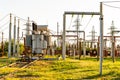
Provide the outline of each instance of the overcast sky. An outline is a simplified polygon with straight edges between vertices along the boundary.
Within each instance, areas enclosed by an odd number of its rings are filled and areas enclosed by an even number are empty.
[[[10,13],[12,13],[22,18],[27,19],[27,17],[31,17],[29,18],[34,21],[38,24],[47,24],[49,29],[55,31],[57,30],[57,22],[59,22],[60,30],[61,31],[63,27],[63,15],[64,11],[74,11],[95,12],[99,12],[99,9],[100,3],[98,3],[104,0],[0,0],[0,19],[6,15]],[[119,27],[120,23],[120,18],[119,13],[120,15],[120,9],[108,7],[108,6],[103,5],[104,23],[104,32],[106,36],[109,31],[108,30],[109,26],[110,27],[112,20],[114,20],[116,28],[120,29]],[[99,34],[99,16],[93,16],[88,26],[86,26],[91,17],[92,16],[86,16],[84,15],[82,19],[81,24],[80,30],[85,30],[87,35],[91,35],[89,34],[90,30],[91,32],[92,26],[94,26],[97,33],[97,37]],[[67,25],[66,23],[67,28],[71,28],[72,30],[74,23],[75,18],[76,20],[76,15],[75,17],[74,15],[72,20],[72,16],[68,16],[67,19]],[[115,2],[117,3],[104,3],[106,4],[118,7],[120,7],[120,2]],[[5,22],[0,22],[0,24],[4,23]],[[80,16],[80,21],[81,19],[81,14]],[[103,1],[107,1],[109,0],[105,0]]]

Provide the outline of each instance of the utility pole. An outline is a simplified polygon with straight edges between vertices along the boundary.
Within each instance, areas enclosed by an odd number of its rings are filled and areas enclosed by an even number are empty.
[[[57,21],[57,35],[59,35],[59,23]],[[59,48],[59,37],[57,37],[57,42]]]
[[[27,32],[26,30],[26,35],[30,35],[30,25],[31,27],[30,22],[29,16],[26,24],[27,28],[26,27]]]
[[[17,35],[17,57],[19,54],[19,32],[20,20],[18,18],[18,24]]]
[[[110,33],[109,33],[111,37],[110,40],[111,38],[111,56],[114,63],[115,59],[115,57],[114,59],[115,55],[115,48],[114,50],[115,46],[115,40],[114,35],[116,31],[114,30],[116,29],[114,25],[114,21],[112,21],[112,23],[109,29],[110,29]]]
[[[13,54],[15,57],[16,53],[16,17],[14,17],[14,32],[13,36],[14,34],[13,43]]]
[[[113,50],[114,46],[113,43],[114,39],[113,39],[115,32],[114,34],[115,29],[116,29],[114,25],[114,21],[112,21],[112,23],[109,29],[110,29],[110,33],[107,34],[110,34],[111,37],[112,35],[111,40],[111,44],[112,42],[111,49],[112,47],[111,52],[112,52],[111,55],[112,59],[114,54],[114,48]]]
[[[93,25],[92,30],[90,33],[91,33],[90,38],[91,36],[91,46],[89,47],[93,48],[94,47],[95,39],[96,36],[95,35],[96,31],[95,33],[95,30]]]
[[[100,2],[100,76],[102,76],[102,65],[103,57],[102,59],[103,55],[103,4],[104,3]]]
[[[66,57],[66,55],[65,57],[66,53],[66,41],[65,43],[66,37],[66,14],[63,14],[63,33],[62,40],[63,38],[62,43],[62,57],[64,61]]]
[[[85,32],[84,30],[83,37],[83,57],[87,56],[86,55],[86,48],[85,37]]]
[[[112,57],[114,63],[115,61],[115,45],[114,34],[114,30],[112,33]]]
[[[79,48],[79,36],[78,32],[80,24],[79,21],[80,23],[79,19],[79,15],[78,14],[76,21],[75,20],[76,25],[73,26],[76,26],[77,36],[77,51],[79,55],[79,60],[81,56],[81,50]]]
[[[114,25],[114,21],[112,21],[111,29],[111,33],[112,39],[111,37],[112,47],[111,45],[112,49],[111,48],[112,52],[111,50],[112,53],[112,58],[114,63],[115,59],[115,46],[114,33],[114,29],[115,29]]]
[[[10,17],[9,30],[9,39],[8,52],[8,58],[12,57],[11,56],[11,33],[12,21],[12,14],[10,12]]]
[[[66,41],[65,43],[66,37],[66,15],[74,15],[72,14],[77,15],[101,15],[101,13],[99,12],[75,12],[69,11],[71,12],[64,12],[63,19],[63,34],[62,38],[63,42],[62,47],[62,53],[63,59],[65,59],[66,49]],[[101,24],[103,24],[102,21],[101,17],[100,19],[100,23],[102,23],[99,25],[103,27]],[[103,15],[102,14],[102,16],[103,16]],[[102,36],[102,38],[103,38],[103,37]]]

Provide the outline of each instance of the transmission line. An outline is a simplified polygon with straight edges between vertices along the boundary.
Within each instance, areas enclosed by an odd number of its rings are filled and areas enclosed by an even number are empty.
[[[103,3],[111,3],[120,2],[120,1],[103,1]]]
[[[73,14],[72,16],[69,27],[68,29],[70,29],[73,19]]]
[[[83,19],[83,13],[80,20],[80,25]]]
[[[89,24],[93,17],[93,14],[84,28],[83,30],[85,30]]]
[[[5,15],[1,20],[0,18],[0,22],[6,18],[9,14]]]
[[[8,27],[9,26],[7,26],[3,28],[2,31],[6,30]]]
[[[19,19],[26,22],[27,21],[29,20],[27,20],[15,15],[16,14],[11,14],[13,15]],[[33,22],[31,19],[30,22]]]
[[[0,25],[0,28],[2,28],[10,22],[8,21],[2,25]]]
[[[103,5],[114,8],[120,9],[120,7],[113,6],[106,4]]]

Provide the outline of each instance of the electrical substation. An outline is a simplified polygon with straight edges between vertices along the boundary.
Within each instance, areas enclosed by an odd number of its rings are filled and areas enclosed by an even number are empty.
[[[114,63],[116,58],[120,58],[120,43],[119,45],[120,40],[120,36],[116,34],[120,32],[120,30],[115,28],[115,21],[113,20],[111,21],[108,31],[110,32],[106,35],[104,35],[104,27],[106,27],[104,24],[104,14],[103,9],[104,9],[103,5],[108,2],[100,2],[99,9],[100,10],[96,12],[92,12],[84,11],[86,12],[80,11],[64,11],[62,19],[63,25],[62,25],[57,22],[56,21],[57,25],[55,26],[55,30],[57,27],[56,33],[53,33],[53,31],[49,29],[49,25],[37,25],[40,23],[37,23],[29,18],[26,20],[15,15],[11,13],[8,15],[6,16],[9,16],[9,23],[6,23],[9,25],[9,29],[8,45],[8,49],[4,46],[5,42],[3,39],[4,39],[4,33],[2,32],[1,50],[0,55],[1,56],[6,56],[9,58],[14,57],[19,58],[21,62],[29,62],[33,60],[60,60],[66,60],[66,58],[70,58],[76,60],[81,60],[81,58],[85,58],[84,59],[87,57],[94,58],[101,63],[99,63],[100,69],[99,67],[100,75],[102,75],[102,63],[105,57],[106,58],[110,58]],[[94,16],[97,16],[97,21],[98,19],[99,24],[97,24],[97,27],[99,31],[96,31],[96,27],[92,22],[93,26],[90,26],[89,25]],[[75,15],[76,17],[76,19],[74,19],[74,23],[75,23],[71,29],[68,25],[69,24],[68,22],[70,21],[70,26],[72,22],[72,20]],[[89,16],[90,19],[87,18],[87,21],[82,25],[82,20],[84,20],[84,16]],[[55,58],[54,59],[52,58],[45,58],[45,56],[55,56]],[[21,29],[24,27],[20,25],[21,21],[24,25],[26,29]],[[20,42],[22,42],[23,46],[22,51],[21,48]],[[91,32],[84,30],[89,27],[90,31]],[[62,27],[62,31],[60,33],[59,27]],[[85,26],[84,27],[84,29],[81,29],[81,26]],[[13,37],[12,35],[13,33]],[[89,36],[89,40],[88,38]]]

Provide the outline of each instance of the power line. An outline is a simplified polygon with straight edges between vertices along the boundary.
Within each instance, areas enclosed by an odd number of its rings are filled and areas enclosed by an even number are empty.
[[[19,18],[20,20],[27,21],[27,20],[15,15],[15,17]]]
[[[9,14],[5,15],[1,20],[0,18],[0,22],[6,18]]]
[[[73,19],[73,14],[70,22],[70,24],[69,29],[70,29]],[[82,15],[79,23],[81,23],[83,19],[83,15]]]
[[[83,18],[83,13],[80,20],[80,24],[82,22]]]
[[[73,14],[70,22],[70,25],[68,29],[70,29],[73,19]]]
[[[2,29],[0,30],[2,31],[6,30],[8,27],[7,25],[6,27],[5,27]]]
[[[29,21],[27,20],[15,15],[16,14],[11,14],[23,21]],[[34,22],[32,21],[30,20],[30,22]]]
[[[85,30],[89,24],[93,17],[93,14],[84,28],[83,30]]]
[[[6,25],[10,24],[9,23],[9,21],[7,21],[7,22],[3,24],[0,28],[1,28],[1,31],[3,31],[7,29],[9,27],[7,26]],[[6,26],[7,27],[3,27],[5,26]],[[3,29],[2,30],[2,28],[3,28]]]
[[[0,25],[0,29],[1,28],[8,24],[10,22],[8,21],[2,25]]]
[[[120,1],[103,1],[103,3],[111,3],[120,2]]]
[[[48,31],[53,34],[56,34],[57,32],[52,30]]]
[[[103,5],[114,8],[120,9],[120,7],[113,6],[106,4]]]

